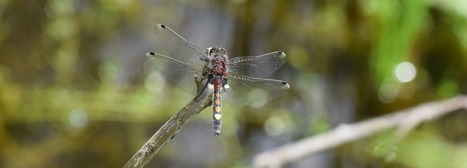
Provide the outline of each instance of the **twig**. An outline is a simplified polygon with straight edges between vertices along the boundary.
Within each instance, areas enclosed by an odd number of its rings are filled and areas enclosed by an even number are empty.
[[[212,92],[208,89],[204,89],[206,81],[206,79],[196,77],[195,81],[198,87],[198,93],[199,95],[166,122],[133,156],[126,164],[123,168],[138,168],[142,167],[149,162],[156,153],[170,140],[178,133],[185,123],[186,123],[194,116],[211,104],[212,99]]]
[[[396,129],[395,134],[397,140],[401,139],[407,135],[410,131],[423,122],[435,119],[445,115],[449,113],[462,108],[467,110],[467,96],[459,96],[445,101],[437,102],[426,103],[425,106],[419,106],[419,108],[414,109],[404,117],[404,119],[398,124],[398,128]]]
[[[409,109],[394,112],[390,114],[349,125],[342,125],[333,130],[323,134],[301,140],[292,144],[288,144],[266,151],[255,156],[253,159],[252,167],[271,168],[278,168],[286,164],[304,157],[305,156],[335,147],[348,142],[364,138],[382,131],[395,127],[399,127],[396,131],[396,136],[400,138],[422,122],[432,120],[461,108],[467,109],[467,96],[459,96],[447,100],[425,103]]]

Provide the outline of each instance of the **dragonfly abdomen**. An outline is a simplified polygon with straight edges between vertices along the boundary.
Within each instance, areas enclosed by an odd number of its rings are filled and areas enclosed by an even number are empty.
[[[214,84],[214,85],[213,104],[212,102],[213,110],[213,127],[214,133],[217,138],[220,136],[222,120],[222,111],[221,106],[222,108],[221,97],[221,91],[222,79],[218,78],[216,78]]]

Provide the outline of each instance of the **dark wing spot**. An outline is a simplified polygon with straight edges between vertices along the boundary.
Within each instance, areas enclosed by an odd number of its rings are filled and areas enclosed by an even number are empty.
[[[165,28],[166,28],[166,26],[161,24],[160,27]]]
[[[280,51],[276,52],[279,54],[279,57],[284,58],[286,57],[286,54],[284,52]]]
[[[287,85],[287,82],[282,82],[283,85]]]
[[[151,58],[155,57],[155,53],[152,52],[148,52],[147,51],[146,56]]]

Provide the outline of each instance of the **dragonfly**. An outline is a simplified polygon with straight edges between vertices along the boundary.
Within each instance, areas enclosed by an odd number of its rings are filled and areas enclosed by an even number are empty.
[[[229,59],[228,55],[225,49],[219,46],[210,47],[204,50],[187,40],[165,25],[160,24],[155,27],[157,52],[149,52],[145,55],[155,60],[155,66],[159,68],[163,77],[167,79],[169,83],[179,87],[184,91],[193,95],[197,95],[197,87],[193,77],[201,75],[207,77],[205,88],[213,89],[212,106],[212,117],[214,134],[218,139],[221,133],[222,115],[222,100],[225,98],[237,103],[250,104],[258,101],[271,99],[285,94],[290,87],[287,82],[280,80],[263,78],[271,74],[283,65],[286,60],[286,54],[281,51],[277,51],[255,56],[242,56]]]

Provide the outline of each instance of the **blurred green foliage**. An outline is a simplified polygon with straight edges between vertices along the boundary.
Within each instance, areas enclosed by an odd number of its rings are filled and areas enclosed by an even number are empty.
[[[157,41],[152,41],[154,26],[159,23],[166,24],[194,43],[213,38],[209,45],[222,41],[231,55],[254,55],[277,50],[285,51],[289,62],[271,77],[288,81],[291,85],[290,93],[263,106],[255,107],[226,106],[224,110],[223,134],[220,140],[215,139],[211,130],[210,111],[206,110],[187,125],[153,160],[149,166],[158,167],[244,167],[250,163],[253,155],[266,149],[327,131],[342,123],[350,123],[377,116],[427,101],[446,98],[465,93],[467,89],[467,3],[462,0],[443,1],[429,0],[407,0],[287,1],[283,0],[271,1],[232,0],[226,1],[196,1],[64,0],[48,0],[26,1],[0,0],[0,167],[121,167],[144,142],[172,115],[193,97],[166,83],[159,73],[151,71],[151,63],[143,55],[152,50]],[[465,146],[467,131],[465,111],[459,111],[430,123],[426,123],[400,142],[392,144],[391,131],[357,142],[347,144],[335,150],[324,152],[329,158],[312,160],[334,168],[349,165],[356,167],[466,167],[467,150]],[[415,71],[395,70],[404,61],[415,67]],[[299,162],[289,167],[309,167],[308,161]],[[414,77],[408,81],[399,80],[406,75]]]

